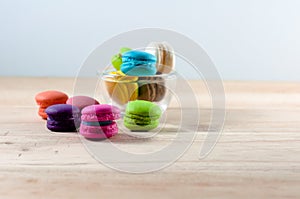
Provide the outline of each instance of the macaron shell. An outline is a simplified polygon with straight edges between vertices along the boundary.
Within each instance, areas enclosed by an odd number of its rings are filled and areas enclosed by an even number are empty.
[[[74,96],[70,98],[66,101],[66,104],[72,105],[78,107],[81,111],[84,107],[88,106],[98,104],[100,103],[96,100],[90,97],[86,96]]]
[[[48,129],[54,132],[75,132],[76,130],[76,126],[74,125],[68,125],[70,126],[64,125],[52,125],[47,122],[47,125],[46,125]]]
[[[126,62],[130,62],[134,63],[138,62],[153,63],[155,64],[157,60],[156,61],[156,57],[151,54],[144,51],[143,51],[131,50],[133,51],[124,52],[126,53],[122,54],[122,59],[123,63]]]
[[[134,65],[130,64],[132,63],[126,64],[128,63],[123,63],[122,66],[121,71],[127,75],[132,76],[151,76],[156,74],[157,70],[155,65],[153,64]]]
[[[48,107],[45,111],[49,118],[53,120],[65,120],[75,118],[80,118],[80,110],[78,107],[67,104],[55,104],[57,105],[52,105]]]
[[[112,124],[104,126],[88,126],[81,124],[80,129],[80,134],[86,138],[91,139],[104,139],[109,138],[117,134],[118,132],[118,128],[116,122],[113,122]]]
[[[149,117],[160,117],[161,115],[161,110],[159,106],[154,103],[147,101],[141,100],[137,100],[135,101],[131,101],[127,104],[126,111],[125,110],[126,115],[131,114],[144,116]]]
[[[81,113],[82,113],[81,119],[84,121],[91,122],[96,121],[100,121],[115,120],[120,118],[120,109],[114,106],[106,104],[100,104],[98,105],[92,105],[84,108]]]
[[[68,98],[67,94],[66,94],[62,92],[53,90],[48,90],[50,91],[46,91],[38,93],[35,97],[37,104],[44,108],[45,108],[51,105],[56,104],[62,104],[66,103],[66,102]]]
[[[47,120],[47,124],[54,126],[79,126],[80,124],[80,119],[74,119],[58,120],[53,120],[48,118]]]
[[[113,113],[118,113],[119,115],[120,111],[119,108],[118,108],[115,106],[107,104],[101,104],[97,105],[92,105],[87,107],[82,110],[82,114],[92,114],[90,113],[95,114],[96,112],[96,114]]]

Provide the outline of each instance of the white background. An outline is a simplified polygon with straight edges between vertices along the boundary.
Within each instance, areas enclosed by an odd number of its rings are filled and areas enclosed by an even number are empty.
[[[300,80],[300,1],[296,0],[212,0],[202,1],[196,0],[174,1],[153,0],[149,1],[135,0],[111,1],[71,0],[0,0],[0,75],[9,76],[74,76],[82,63],[92,50],[104,41],[112,36],[128,30],[145,27],[157,27],[171,29],[186,35],[201,45],[213,60],[223,79],[244,80]]]

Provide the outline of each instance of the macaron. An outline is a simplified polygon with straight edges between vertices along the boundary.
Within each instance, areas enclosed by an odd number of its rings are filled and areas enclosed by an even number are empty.
[[[42,117],[42,118],[46,120],[47,118],[47,114],[45,113],[45,109],[47,108],[39,108],[38,113],[38,115]]]
[[[98,104],[99,104],[99,102],[93,98],[86,96],[74,96],[70,98],[66,101],[66,104],[72,105],[77,107],[81,110],[87,106]]]
[[[36,102],[40,107],[38,113],[43,119],[47,119],[47,114],[45,113],[45,109],[50,106],[56,104],[65,104],[68,98],[67,94],[64,93],[59,91],[53,90],[48,90],[50,91],[46,91],[38,93],[35,97]]]
[[[127,76],[118,70],[117,72],[110,72],[111,76],[105,78],[105,81],[106,89],[109,95],[117,104],[122,105],[126,104],[129,101],[136,100],[138,97],[138,85],[137,83],[138,77],[134,76]]]
[[[155,128],[159,125],[159,119],[161,115],[161,110],[159,106],[151,102],[142,100],[135,100],[137,101],[132,101],[128,103],[126,109],[124,119],[124,126],[129,129],[133,131],[147,131],[151,130]]]
[[[118,127],[116,122],[114,121],[120,118],[120,112],[119,108],[116,107],[111,105],[105,104],[100,104],[98,105],[92,105],[84,108],[81,113],[81,117],[80,134],[86,138],[89,139],[95,140],[99,140],[109,138],[117,134],[118,132]]]
[[[126,47],[122,47],[121,49],[120,47],[119,53],[115,55],[111,58],[111,62],[114,68],[118,71],[119,71],[122,63],[122,54],[126,52],[131,50],[131,49]]]
[[[67,104],[55,104],[57,105],[52,105],[48,107],[45,111],[48,116],[47,121],[47,128],[52,131],[57,132],[72,132],[76,131],[77,127],[79,127],[80,123],[80,110],[78,107]]]
[[[138,90],[138,99],[140,100],[144,100],[153,102],[157,102],[161,101],[164,97],[166,93],[166,89],[164,79],[158,76],[155,76],[151,77],[139,77]]]
[[[148,76],[155,75],[157,71],[156,66],[156,62],[157,60],[155,56],[149,53],[142,51],[133,50],[131,51],[125,52],[122,56],[122,60],[121,71],[125,74],[131,76]]]
[[[147,52],[153,55],[157,58],[156,69],[157,67],[157,74],[169,73],[174,69],[175,63],[175,54],[173,49],[171,45],[166,42],[152,42],[147,46],[146,51]]]

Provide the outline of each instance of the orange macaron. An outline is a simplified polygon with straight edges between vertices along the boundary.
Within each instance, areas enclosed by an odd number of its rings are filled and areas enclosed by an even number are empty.
[[[38,113],[38,115],[42,117],[43,119],[47,119],[47,114],[45,112],[45,108],[39,108]]]
[[[50,106],[56,104],[65,104],[68,99],[68,95],[62,92],[53,90],[48,90],[50,91],[46,91],[38,93],[35,97],[36,102],[40,107],[38,113],[43,119],[47,119],[47,114],[45,113],[45,109]]]

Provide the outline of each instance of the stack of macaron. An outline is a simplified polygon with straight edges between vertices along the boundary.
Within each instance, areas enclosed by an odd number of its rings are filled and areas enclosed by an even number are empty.
[[[39,108],[38,115],[42,117],[42,118],[46,120],[47,119],[47,115],[45,111],[49,106],[57,104],[65,104],[68,99],[68,95],[62,92],[54,90],[49,90],[47,91],[41,92],[36,95],[35,98],[36,101],[39,106]]]
[[[80,110],[78,107],[67,104],[57,104],[55,105],[49,106],[45,111],[48,117],[47,120],[47,128],[52,131],[57,132],[75,132],[80,123]]]
[[[111,62],[116,71],[111,71],[110,76],[105,78],[106,88],[110,97],[119,105],[127,105],[124,120],[124,126],[133,131],[147,131],[156,128],[158,125],[161,112],[160,108],[153,102],[159,102],[165,97],[166,89],[164,79],[161,75],[170,73],[174,69],[175,61],[174,49],[166,42],[151,42],[145,49],[144,51],[138,50],[133,50],[127,47],[121,48],[118,54],[112,57]]]
[[[52,131],[57,132],[75,132],[79,130],[79,133],[83,136],[88,139],[95,140],[103,139],[112,137],[118,133],[118,127],[115,121],[120,118],[120,111],[117,107],[106,104],[101,104],[96,100],[90,97],[86,96],[74,96],[68,99],[67,95],[59,91],[46,91],[37,94],[35,98],[38,105],[40,105],[43,109],[43,114],[39,113],[42,117],[42,118],[47,119],[47,128]]]
[[[118,128],[117,124],[115,120],[119,119],[121,114],[119,108],[116,107],[111,105],[105,104],[100,104],[98,105],[93,105],[85,107],[82,111],[80,130],[80,134],[84,136],[85,138],[95,140],[99,140],[112,137],[118,133]]]
[[[144,100],[154,102],[159,102],[164,98],[166,91],[164,80],[160,75],[169,73],[173,70],[175,63],[175,57],[173,49],[167,42],[152,42],[146,47],[145,51],[132,50],[126,47],[121,48],[118,54],[114,55],[110,61],[116,70],[110,72],[111,76],[105,79],[106,89],[111,98],[118,104],[123,105],[129,101],[138,100]]]

